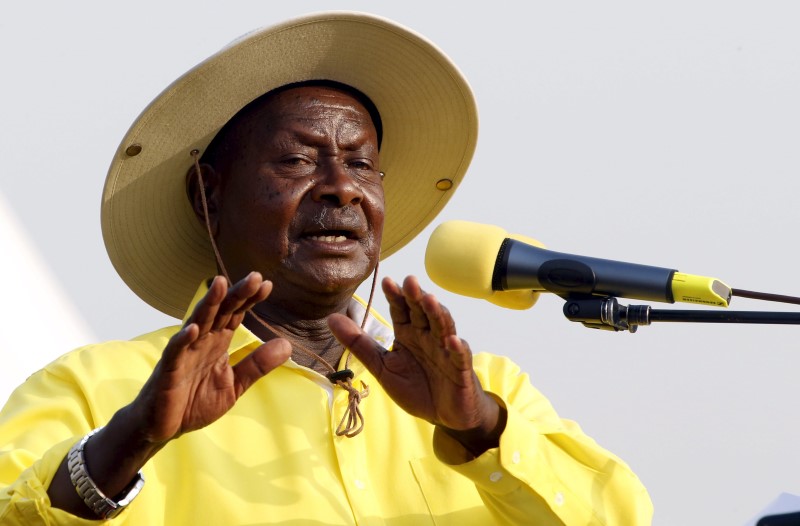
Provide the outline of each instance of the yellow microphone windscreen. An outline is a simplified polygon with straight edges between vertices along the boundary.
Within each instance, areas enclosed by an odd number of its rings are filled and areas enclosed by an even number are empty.
[[[429,239],[425,257],[425,264],[428,275],[436,284],[449,291],[457,294],[486,300],[496,305],[506,308],[520,310],[528,309],[535,304],[539,296],[539,291],[522,290],[494,291],[491,287],[494,270],[500,246],[507,237],[538,247],[544,247],[539,241],[526,236],[508,233],[500,227],[465,221],[455,220],[443,223],[436,228]]]
[[[449,291],[462,295],[484,299],[491,297],[494,293],[491,287],[493,273],[498,252],[503,241],[510,235],[500,227],[465,221],[455,220],[442,223],[436,228],[429,239],[425,256],[425,265],[428,275],[436,284]]]

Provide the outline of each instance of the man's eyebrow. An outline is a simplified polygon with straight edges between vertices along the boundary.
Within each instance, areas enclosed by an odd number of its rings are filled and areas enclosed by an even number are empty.
[[[278,146],[284,146],[288,147],[296,145],[298,142],[305,143],[320,143],[325,139],[326,135],[323,131],[318,130],[313,127],[294,126],[290,126],[271,134],[273,140],[268,142],[273,142]]]

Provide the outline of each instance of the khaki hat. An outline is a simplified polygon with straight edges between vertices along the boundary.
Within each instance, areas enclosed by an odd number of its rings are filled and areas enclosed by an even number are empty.
[[[101,215],[104,242],[112,263],[126,284],[147,303],[170,316],[182,318],[200,282],[217,273],[214,255],[204,226],[197,221],[185,193],[185,176],[192,163],[191,150],[203,152],[221,127],[248,103],[276,87],[307,80],[334,80],[354,87],[369,96],[379,110],[383,126],[381,166],[386,175],[384,182],[386,217],[382,240],[382,258],[391,255],[409,242],[429,224],[450,198],[469,166],[477,139],[477,110],[471,89],[459,70],[440,49],[420,35],[387,19],[360,13],[334,12],[314,14],[246,34],[183,75],[152,101],[130,128],[113,158],[104,187]]]

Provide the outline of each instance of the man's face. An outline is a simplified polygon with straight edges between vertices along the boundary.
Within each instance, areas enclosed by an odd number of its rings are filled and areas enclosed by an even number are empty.
[[[232,135],[231,148],[221,179],[217,241],[224,262],[234,281],[255,269],[274,282],[274,295],[279,299],[286,292],[333,293],[354,290],[371,272],[378,260],[384,214],[383,189],[379,169],[378,143],[375,128],[366,109],[350,95],[331,88],[310,86],[294,88],[276,94],[245,118]]]

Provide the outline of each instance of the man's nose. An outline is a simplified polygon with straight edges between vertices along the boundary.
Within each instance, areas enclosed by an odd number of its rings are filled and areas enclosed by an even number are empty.
[[[341,163],[335,162],[325,163],[325,164],[318,169],[317,175],[319,178],[317,183],[312,190],[312,198],[316,201],[329,201],[337,206],[356,205],[362,201],[363,197],[362,189],[355,179],[349,174],[346,166]]]

